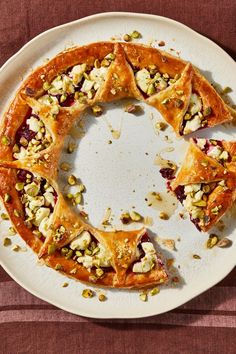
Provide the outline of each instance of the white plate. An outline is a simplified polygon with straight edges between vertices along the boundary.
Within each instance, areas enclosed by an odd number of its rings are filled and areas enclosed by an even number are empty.
[[[116,129],[122,120],[121,138],[117,140],[112,139],[111,135],[104,118],[96,119],[85,116],[87,133],[78,143],[78,149],[74,156],[75,162],[74,173],[81,178],[87,188],[85,196],[86,207],[93,225],[98,226],[105,209],[109,206],[116,217],[114,223],[119,226],[118,219],[121,208],[130,210],[133,205],[141,214],[154,217],[155,224],[150,228],[151,233],[161,237],[175,239],[177,251],[171,252],[163,247],[163,253],[168,258],[175,258],[175,266],[183,280],[180,286],[163,288],[157,296],[149,297],[148,302],[144,303],[139,300],[138,293],[134,291],[106,290],[108,300],[102,304],[96,297],[91,299],[84,299],[80,294],[85,285],[70,279],[68,288],[61,288],[66,278],[51,269],[39,265],[35,256],[29,248],[26,252],[15,253],[8,247],[0,247],[0,254],[2,266],[19,284],[33,294],[67,311],[80,315],[99,318],[130,318],[143,317],[163,313],[179,306],[213,286],[228,274],[235,265],[236,242],[229,249],[218,249],[206,250],[204,244],[208,236],[198,232],[190,221],[180,219],[178,212],[183,209],[180,207],[168,222],[159,219],[157,211],[147,206],[144,199],[148,191],[165,191],[165,183],[159,173],[159,168],[153,164],[156,153],[166,147],[174,147],[175,151],[163,155],[181,163],[188,143],[176,138],[170,128],[159,136],[155,135],[150,117],[152,112],[155,120],[161,118],[157,111],[144,105],[145,113],[138,117],[123,112],[123,102],[107,105],[106,118]],[[131,32],[135,29],[141,32],[144,37],[139,41],[144,43],[151,42],[155,45],[162,39],[166,42],[165,50],[172,48],[180,52],[181,57],[190,61],[204,72],[208,79],[233,88],[236,81],[235,62],[217,45],[183,25],[167,18],[143,14],[121,13],[105,13],[86,18],[54,28],[38,36],[27,44],[2,67],[0,74],[1,116],[20,82],[21,76],[25,77],[31,70],[67,47],[103,40],[108,40],[113,36]],[[198,135],[230,139],[236,136],[234,127],[221,127],[203,132]],[[235,232],[236,221],[229,214],[226,218],[227,228],[224,234],[233,239]],[[1,234],[6,237],[9,224],[4,220],[0,225]],[[12,242],[25,246],[19,236],[13,236]],[[198,254],[202,257],[199,261],[192,258],[192,254]],[[167,143],[164,139],[165,134],[169,136],[173,143]],[[235,92],[230,97],[236,101]],[[110,138],[114,142],[108,145]]]

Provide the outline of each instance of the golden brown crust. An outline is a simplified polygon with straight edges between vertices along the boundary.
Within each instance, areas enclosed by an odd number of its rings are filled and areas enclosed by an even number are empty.
[[[225,163],[225,167],[215,159],[209,156],[201,150],[199,146],[191,139],[184,161],[176,177],[171,184],[171,189],[175,192],[179,186],[184,186],[202,183],[206,184],[224,181],[225,185],[223,186],[219,185],[215,187],[208,197],[207,204],[204,208],[206,223],[199,226],[202,231],[207,231],[214,226],[219,219],[224,215],[227,210],[231,208],[236,196],[235,190],[236,188],[236,170],[235,162]],[[224,149],[226,151],[232,156],[234,155],[236,147],[236,142],[221,142]]]
[[[181,131],[181,127],[183,120],[183,118],[188,108],[192,89],[191,83],[194,70],[191,64],[187,64],[182,74],[180,79],[175,83],[159,93],[156,94],[147,99],[147,103],[157,108],[162,115],[165,119],[173,128],[177,135],[180,135]],[[179,92],[182,92],[180,96]]]
[[[228,178],[228,171],[218,162],[214,159],[208,156],[194,143],[192,139],[190,139],[190,143],[183,163],[176,177],[171,184],[172,189],[174,190],[180,185],[184,185],[196,183],[205,183],[217,181],[224,180]]]

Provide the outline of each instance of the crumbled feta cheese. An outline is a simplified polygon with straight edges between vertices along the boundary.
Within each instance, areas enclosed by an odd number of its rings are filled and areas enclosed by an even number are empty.
[[[147,93],[148,87],[150,83],[150,74],[147,69],[141,69],[143,70],[139,70],[135,75],[136,80],[139,87],[143,92]]]
[[[82,263],[84,267],[88,268],[92,268],[93,264],[93,257],[88,255],[83,255],[85,256],[79,257],[77,258],[77,262],[80,263]]]
[[[39,226],[41,222],[44,218],[49,216],[50,212],[50,209],[48,208],[42,207],[38,209],[35,215],[35,219],[34,224],[37,226]]]
[[[43,195],[45,199],[45,202],[46,206],[52,205],[53,208],[55,205],[55,201],[53,193],[47,191],[47,193],[46,191]]]
[[[188,134],[197,130],[201,127],[201,120],[199,116],[196,116],[192,119],[187,121],[184,129],[184,134]]]
[[[45,236],[47,236],[47,233],[49,229],[52,219],[52,214],[50,217],[46,217],[43,219],[42,220],[39,225],[39,232],[40,232]]]
[[[19,160],[24,159],[27,155],[27,150],[22,146],[21,145],[20,150],[18,153],[14,153],[13,157],[14,155],[14,159],[15,158]]]
[[[72,80],[69,76],[65,75],[63,75],[63,92],[70,94],[74,93],[75,91],[75,90]]]
[[[155,85],[157,89],[162,90],[166,88],[167,86],[167,82],[161,77],[160,77],[155,81]]]
[[[184,188],[185,195],[186,194],[193,192],[198,192],[201,188],[201,184],[189,184],[191,185],[186,185]]]
[[[70,244],[70,248],[73,250],[77,249],[78,250],[85,250],[87,248],[91,241],[91,236],[89,232],[88,231],[84,231],[74,239],[73,240]]]
[[[100,250],[95,256],[94,264],[97,266],[102,267],[107,267],[111,266],[111,255],[109,251],[100,243],[99,242],[98,246]]]
[[[32,211],[33,210],[38,207],[40,207],[44,205],[44,197],[42,196],[37,196],[39,197],[31,198],[30,197],[29,207]]]
[[[90,73],[90,79],[95,82],[94,87],[95,90],[99,90],[97,89],[102,85],[105,80],[108,69],[107,67],[102,67],[100,68],[94,68]]]
[[[217,146],[211,146],[207,153],[208,156],[215,158],[219,158],[222,152],[222,151],[221,147]]]
[[[85,79],[81,88],[81,91],[87,93],[92,89],[94,85],[94,81],[89,80]]]
[[[58,105],[58,101],[57,97],[49,95],[46,94],[46,95],[41,96],[38,100],[38,102],[45,105],[50,106],[53,104]]]
[[[199,149],[204,149],[204,148],[206,144],[206,139],[204,139],[198,138],[197,141],[197,145],[201,148]]]
[[[228,160],[229,154],[228,156],[228,152],[224,150],[219,157],[220,159],[224,160]]]
[[[86,71],[86,64],[80,64],[82,65],[77,65],[73,67],[70,73],[70,74],[72,77],[73,83],[74,85],[78,85],[81,81],[83,77],[83,75]]]
[[[188,110],[191,114],[193,116],[197,113],[201,111],[202,107],[201,97],[196,94],[192,94],[190,98],[190,102]]]
[[[27,119],[26,123],[29,125],[29,129],[35,132],[39,132],[40,128],[41,128],[39,119],[36,118],[32,116],[28,119]]]
[[[133,265],[133,269],[132,269],[134,273],[145,273],[151,270],[156,262],[156,253],[153,244],[150,242],[142,242],[141,245],[145,254],[145,256],[138,262]]]

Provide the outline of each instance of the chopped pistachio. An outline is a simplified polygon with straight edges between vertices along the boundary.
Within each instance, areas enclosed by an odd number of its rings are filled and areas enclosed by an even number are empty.
[[[72,258],[73,254],[73,250],[69,250],[65,256],[66,259],[68,259]]]
[[[203,116],[205,117],[209,116],[212,112],[212,108],[210,107],[206,107],[203,111]]]
[[[24,188],[24,183],[20,182],[19,182],[15,184],[15,189],[18,191],[22,191]]]
[[[54,244],[50,244],[48,247],[48,254],[50,255],[54,254],[56,250],[56,246]]]
[[[221,239],[217,244],[217,247],[223,248],[230,247],[232,245],[232,241],[229,239],[225,237],[226,238]]]
[[[162,197],[161,197],[160,193],[156,192],[152,192],[152,195],[156,197],[155,198],[159,201],[162,201]]]
[[[219,239],[219,237],[215,234],[210,234],[206,244],[207,248],[212,248],[218,243]]]
[[[141,33],[135,30],[131,33],[131,37],[134,39],[137,39],[142,37]]]
[[[177,95],[181,96],[185,93],[184,92],[183,90],[176,90]]]
[[[207,202],[203,200],[200,200],[196,202],[193,202],[193,205],[196,206],[201,207],[205,207],[207,204]]]
[[[48,91],[49,90],[51,86],[48,82],[44,82],[43,86],[43,90],[46,91]]]
[[[78,250],[77,249],[75,253],[77,257],[81,257],[82,256],[82,252]]]
[[[76,147],[76,144],[72,142],[69,142],[67,148],[67,153],[73,153]]]
[[[65,247],[64,246],[61,250],[61,254],[64,256],[68,253],[69,249]]]
[[[5,213],[1,213],[1,218],[4,220],[9,220],[9,216]]]
[[[66,283],[63,283],[62,287],[68,287],[69,283],[65,282]]]
[[[67,94],[65,93],[61,95],[60,99],[60,103],[63,103],[67,98]]]
[[[16,209],[15,208],[13,212],[16,217],[20,217],[20,212]]]
[[[169,98],[165,98],[161,103],[164,105],[165,105],[170,102],[170,99]]]
[[[22,146],[27,147],[28,145],[28,141],[25,137],[21,137],[19,143],[20,141],[20,143]]]
[[[155,126],[156,129],[162,131],[164,131],[167,127],[168,125],[164,122],[160,121],[156,123]]]
[[[226,87],[222,90],[222,94],[227,94],[231,92],[232,92],[232,89],[230,87]]]
[[[11,245],[11,240],[10,239],[6,237],[5,239],[4,237],[3,245],[7,247],[7,246]]]
[[[189,120],[193,117],[188,113],[186,113],[184,116],[184,120]]]
[[[68,176],[67,180],[68,184],[72,186],[76,184],[77,182],[77,178],[73,175],[69,175],[71,176]]]
[[[20,150],[19,146],[16,144],[14,144],[13,149],[13,153],[18,153]]]
[[[7,146],[10,145],[10,138],[8,136],[4,135],[5,136],[2,136],[1,140],[3,145]]]
[[[160,289],[156,287],[152,289],[149,293],[152,297],[153,296],[159,293],[160,291]]]
[[[154,84],[150,84],[148,87],[147,91],[147,95],[149,95],[149,96],[154,94],[156,92]]]
[[[21,250],[19,249],[21,249],[19,245],[15,245],[12,247],[12,251],[17,252]]]
[[[159,218],[163,220],[168,220],[169,218],[168,214],[164,212],[160,212],[159,214]]]
[[[62,270],[62,265],[58,263],[57,263],[55,267],[55,270]]]
[[[222,207],[221,205],[217,205],[219,206],[215,206],[215,207],[211,209],[211,212],[215,215],[217,215]]]
[[[141,106],[133,104],[129,104],[127,105],[126,105],[124,110],[126,111],[124,112],[135,114],[140,112],[141,110]]]
[[[101,116],[103,112],[103,108],[102,107],[98,105],[95,105],[91,107],[93,115],[97,117]]]
[[[99,294],[98,298],[100,302],[103,302],[107,300],[107,297],[103,294]]]
[[[116,57],[114,53],[108,53],[110,54],[106,55],[105,59],[107,59],[113,61],[115,58]]]
[[[73,203],[76,204],[74,205],[81,204],[82,200],[82,195],[79,191],[78,193],[76,193],[73,199]]]
[[[123,36],[123,40],[127,42],[131,41],[132,38],[131,37],[129,34],[126,34]]]
[[[137,222],[141,220],[142,218],[142,216],[137,212],[132,210],[130,213],[130,216],[131,220]]]
[[[16,229],[15,231],[14,227],[9,227],[8,231],[10,236],[12,236],[16,234]]]
[[[90,298],[94,297],[94,292],[90,289],[84,289],[82,292],[82,296],[85,298]]]
[[[194,259],[201,259],[201,257],[199,255],[195,254],[193,256]]]
[[[78,184],[77,188],[79,193],[83,193],[85,190],[85,188],[84,184],[80,183],[81,184]]]
[[[146,302],[148,298],[146,293],[141,293],[139,296],[140,300],[144,302]]]
[[[98,276],[99,278],[103,276],[104,274],[104,272],[101,268],[97,268],[96,271],[97,278]]]
[[[202,189],[204,193],[208,193],[212,190],[211,189],[209,185],[204,185],[202,188]]]
[[[121,222],[124,224],[128,224],[130,221],[131,220],[129,212],[124,212],[126,213],[122,213],[120,217]]]
[[[8,203],[9,202],[11,201],[11,195],[7,193],[5,193],[4,196],[4,202]]]
[[[64,171],[69,171],[71,169],[71,165],[69,163],[63,162],[60,164],[60,169]]]

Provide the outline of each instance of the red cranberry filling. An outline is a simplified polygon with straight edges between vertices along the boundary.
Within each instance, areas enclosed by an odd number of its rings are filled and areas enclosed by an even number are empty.
[[[186,199],[186,195],[184,191],[184,186],[180,185],[175,189],[175,191],[174,192],[178,200],[182,203],[184,199],[185,200]]]
[[[32,110],[30,110],[27,115],[26,114],[25,120],[21,126],[19,128],[16,133],[16,143],[22,145],[20,144],[20,140],[22,137],[25,138],[28,142],[30,141],[35,137],[37,133],[29,129],[29,125],[26,122],[26,120],[32,116],[36,117],[34,118],[39,118],[37,115],[33,114],[32,115]]]
[[[162,177],[169,180],[174,179],[174,176],[175,170],[171,168],[162,168],[158,171],[161,173]]]

